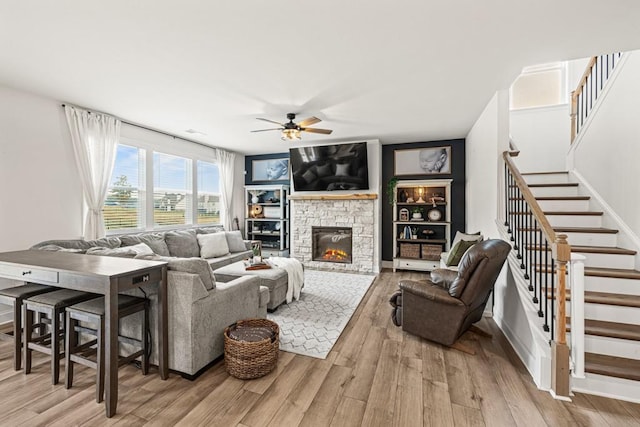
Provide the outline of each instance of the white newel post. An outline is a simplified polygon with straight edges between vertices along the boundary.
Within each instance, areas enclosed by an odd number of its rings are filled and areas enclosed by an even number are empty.
[[[580,378],[585,378],[585,318],[584,295],[585,284],[584,277],[584,263],[585,257],[578,254],[572,253],[569,270],[569,281],[571,292],[571,358],[573,362],[573,377]]]

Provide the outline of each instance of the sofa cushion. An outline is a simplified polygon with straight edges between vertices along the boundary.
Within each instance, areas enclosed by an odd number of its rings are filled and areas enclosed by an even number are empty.
[[[47,244],[42,246],[38,246],[37,250],[54,251],[66,252],[77,253],[83,253],[87,252],[83,249],[65,248],[61,246],[52,244]]]
[[[200,248],[196,238],[196,234],[194,230],[175,230],[173,231],[169,231],[165,233],[165,239],[170,255],[174,257],[186,258],[199,257],[200,255]]]
[[[229,252],[233,253],[238,252],[242,252],[246,250],[246,245],[240,231],[236,230],[237,231],[229,231],[225,232],[225,234],[229,250]]]
[[[198,234],[207,234],[220,232],[225,231],[223,226],[211,226],[209,227],[200,227],[195,229],[197,235]]]
[[[136,257],[145,257],[154,254],[152,250],[149,246],[144,243],[140,243],[136,245],[115,248],[97,247],[89,248],[85,254],[92,255],[135,258]]]
[[[451,247],[453,247],[458,241],[463,240],[468,241],[479,242],[483,240],[484,238],[481,232],[471,233],[465,233],[458,231],[454,237],[453,241],[451,243]]]
[[[124,235],[119,237],[123,246],[132,246],[140,243],[144,243],[152,249],[154,253],[164,256],[169,256],[170,254],[169,250],[162,233],[139,233],[141,234]]]
[[[106,237],[100,239],[88,241],[81,239],[59,240],[50,240],[41,242],[31,247],[31,249],[40,249],[45,246],[53,245],[61,247],[65,249],[79,249],[83,252],[92,247],[99,247],[116,248],[122,245],[119,237]]]
[[[213,258],[223,256],[229,254],[229,247],[227,243],[226,232],[217,232],[219,233],[203,234],[199,234],[196,236],[200,249],[200,256],[204,258]]]
[[[207,261],[199,257],[183,258],[162,256],[154,254],[150,256],[144,257],[144,259],[150,260],[167,262],[167,269],[187,273],[195,274],[199,276],[203,284],[207,290],[214,289],[216,284],[214,273]]]

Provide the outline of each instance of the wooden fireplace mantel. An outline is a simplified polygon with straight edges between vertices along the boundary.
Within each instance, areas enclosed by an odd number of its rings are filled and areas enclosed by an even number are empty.
[[[374,193],[361,193],[359,194],[316,194],[292,195],[288,196],[288,200],[374,200],[378,198],[378,195]]]

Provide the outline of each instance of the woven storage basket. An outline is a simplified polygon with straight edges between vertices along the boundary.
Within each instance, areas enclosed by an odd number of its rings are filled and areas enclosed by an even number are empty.
[[[442,251],[442,245],[438,245],[422,244],[422,259],[427,260],[436,261],[440,260],[440,258]]]
[[[413,258],[417,259],[420,258],[420,245],[418,244],[404,243],[400,243],[400,257],[407,258]]]
[[[239,341],[229,337],[229,331],[231,327],[225,328],[224,335],[224,355],[226,370],[230,375],[240,379],[251,379],[260,377],[266,375],[276,367],[277,363],[279,348],[279,328],[276,323],[266,319],[248,319],[238,321],[235,326],[244,328],[253,327],[270,328],[274,333],[274,340],[267,338],[260,341],[252,342]]]

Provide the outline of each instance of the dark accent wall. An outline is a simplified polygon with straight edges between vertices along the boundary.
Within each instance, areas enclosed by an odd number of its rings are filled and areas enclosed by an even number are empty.
[[[266,154],[262,155],[248,156],[245,157],[245,185],[254,185],[277,184],[282,184],[286,185],[290,183],[289,179],[281,180],[275,180],[267,181],[263,180],[259,181],[254,181],[252,176],[253,172],[252,161],[257,160],[279,159],[284,158],[289,159],[290,154],[288,152],[284,153]]]
[[[451,190],[451,233],[450,240],[458,230],[464,232],[466,228],[465,217],[465,180],[465,139],[460,139],[387,145],[382,145],[382,260],[392,261],[393,257],[394,244],[393,240],[392,207],[389,203],[389,199],[386,191],[389,180],[394,177],[394,149],[409,149],[445,146],[451,146],[451,174],[432,175],[406,175],[398,176],[398,180],[431,179],[452,179]]]

